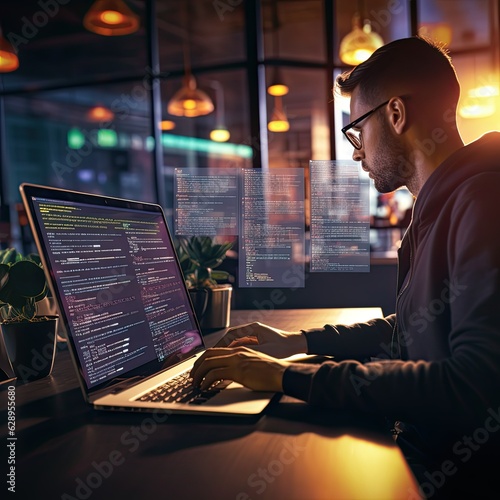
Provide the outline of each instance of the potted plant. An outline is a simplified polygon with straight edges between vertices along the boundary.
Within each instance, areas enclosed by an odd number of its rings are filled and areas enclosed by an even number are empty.
[[[13,370],[17,377],[26,381],[42,378],[50,374],[53,366],[56,342],[57,316],[37,315],[37,304],[47,296],[47,285],[44,271],[39,258],[36,254],[31,254],[25,257],[13,248],[0,251],[0,323],[4,344]]]
[[[219,244],[210,236],[192,236],[188,237],[177,237],[177,252],[184,274],[185,281],[201,326],[205,330],[224,328],[229,326],[232,289],[232,285],[228,282],[233,278],[227,271],[215,270],[225,259],[229,250],[233,247],[234,243],[230,242]],[[228,283],[219,283],[226,280]]]

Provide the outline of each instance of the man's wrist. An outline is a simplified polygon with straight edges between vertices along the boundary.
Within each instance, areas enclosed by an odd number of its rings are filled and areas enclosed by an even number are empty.
[[[306,337],[303,331],[299,332],[294,332],[289,335],[289,341],[290,355],[298,354],[303,353],[307,353],[308,348],[307,341]]]

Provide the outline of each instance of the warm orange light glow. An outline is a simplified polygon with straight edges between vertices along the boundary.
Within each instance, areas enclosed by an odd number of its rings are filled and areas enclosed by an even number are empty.
[[[0,51],[0,72],[11,72],[15,70],[19,67],[19,61],[17,55],[15,54],[3,51]]]
[[[185,110],[194,110],[196,107],[196,101],[193,99],[184,99],[186,100],[182,101],[182,105]]]
[[[469,90],[468,92],[468,96],[473,98],[478,97],[489,97],[498,96],[499,94],[499,89],[497,86],[491,85],[482,85],[484,86],[477,87]]]
[[[127,35],[136,32],[139,27],[139,17],[125,4],[123,0],[96,0],[84,17],[83,24],[86,29],[97,34],[105,36],[114,36]]]
[[[100,16],[101,21],[107,24],[114,25],[124,22],[125,18],[124,17],[121,13],[117,11],[108,10],[103,12],[102,12]]]
[[[108,121],[112,121],[114,118],[114,113],[109,109],[103,106],[96,106],[91,108],[87,114],[87,118],[91,121],[99,122]]]
[[[175,129],[176,125],[174,121],[168,120],[162,120],[160,123],[160,129],[164,131],[172,130]]]
[[[495,99],[499,94],[498,86],[494,85],[483,85],[469,90],[466,98],[462,100],[461,104],[458,111],[460,116],[467,119],[488,117],[494,114],[496,110],[496,106]]]
[[[170,100],[167,107],[167,110],[170,115],[176,116],[195,117],[210,114],[214,109],[214,104],[208,95],[197,87],[195,78],[191,75],[186,75],[183,85],[174,95]]]
[[[426,23],[421,26],[418,30],[418,34],[425,37],[433,39],[446,45],[450,45],[452,38],[452,34],[453,34],[451,26],[447,23],[441,22],[435,23]]]
[[[355,66],[369,58],[373,52],[384,44],[383,39],[376,33],[372,31],[371,25],[367,20],[361,29],[359,15],[355,15],[353,19],[353,30],[345,36],[340,43],[339,54],[341,60],[346,64]]]
[[[284,120],[271,120],[268,124],[268,130],[272,132],[285,132],[289,130],[290,126],[288,121]]]
[[[282,101],[281,97],[275,97],[275,106],[269,122],[268,123],[268,130],[272,132],[285,132],[289,130],[290,126],[286,115],[283,109],[282,105]]]
[[[327,448],[322,456],[325,464],[339,464],[337,471],[341,476],[344,484],[349,487],[338,497],[351,498],[400,498],[404,497],[421,498],[421,494],[416,487],[409,490],[410,471],[406,468],[397,448],[378,444],[365,440],[345,435],[336,439],[335,447]],[[350,460],[343,460],[340,465],[339,458],[348,456]],[[359,480],[362,471],[363,481]]]
[[[210,138],[212,141],[219,142],[225,142],[229,140],[230,136],[230,134],[228,130],[224,128],[216,128],[210,132]]]
[[[472,98],[468,97],[470,98],[465,99],[463,103],[459,108],[459,115],[463,118],[469,119],[470,118],[484,118],[490,116],[494,114],[496,109],[495,104],[492,99],[478,98]]]
[[[0,31],[0,72],[6,73],[7,72],[11,72],[15,70],[19,67],[19,61],[16,53],[13,47],[9,41],[2,36]]]
[[[288,94],[289,90],[288,86],[284,84],[276,83],[277,84],[270,85],[267,90],[270,95],[277,96],[284,96],[284,95]]]

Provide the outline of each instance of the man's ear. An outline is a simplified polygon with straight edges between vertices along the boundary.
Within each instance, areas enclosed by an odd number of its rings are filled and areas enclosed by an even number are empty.
[[[408,111],[403,99],[400,97],[394,97],[389,100],[388,107],[389,121],[396,134],[401,135],[404,131],[407,125],[407,113]]]

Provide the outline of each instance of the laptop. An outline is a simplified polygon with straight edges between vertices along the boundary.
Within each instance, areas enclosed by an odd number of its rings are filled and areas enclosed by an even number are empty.
[[[207,348],[188,293],[163,210],[159,205],[32,184],[22,183],[20,192],[51,291],[57,302],[60,318],[67,332],[68,346],[86,402],[99,410],[164,412],[190,414],[247,416],[260,414],[274,397],[274,393],[252,391],[235,382],[225,381],[205,393],[193,393],[190,387],[178,386],[178,379],[186,379],[194,363]]]

